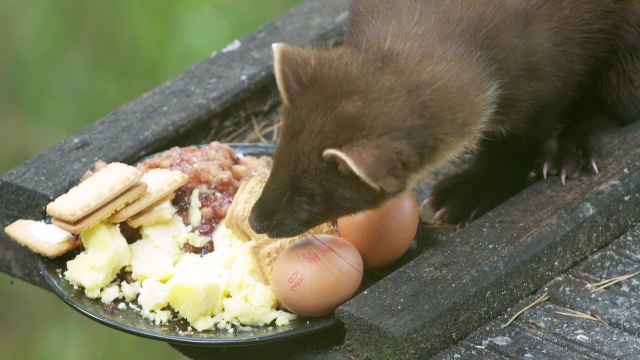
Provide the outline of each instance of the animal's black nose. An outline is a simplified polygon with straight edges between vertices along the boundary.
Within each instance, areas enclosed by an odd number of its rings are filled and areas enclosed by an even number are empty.
[[[258,234],[265,234],[267,230],[267,223],[266,219],[262,215],[260,210],[258,206],[254,205],[249,215],[248,220],[250,227]]]

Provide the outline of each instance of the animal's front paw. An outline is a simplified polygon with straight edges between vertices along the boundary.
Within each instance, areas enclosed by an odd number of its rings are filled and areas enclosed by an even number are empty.
[[[482,168],[472,167],[441,181],[435,186],[431,195],[426,201],[435,213],[433,220],[460,225],[464,225],[484,214],[509,198],[525,187],[526,174],[508,169],[488,167]]]
[[[542,175],[545,179],[550,175],[559,175],[562,183],[565,184],[567,178],[570,179],[576,178],[583,169],[598,174],[599,170],[598,166],[601,161],[601,143],[604,136],[600,133],[572,128],[568,128],[562,132],[559,136],[548,140],[543,144],[541,154],[541,167]]]

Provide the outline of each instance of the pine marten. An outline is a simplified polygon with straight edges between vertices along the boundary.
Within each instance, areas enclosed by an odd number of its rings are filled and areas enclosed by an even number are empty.
[[[521,190],[537,156],[542,152],[542,173],[558,172],[563,180],[576,176],[585,163],[596,171],[600,161],[599,142],[608,128],[640,118],[640,1],[564,0],[353,0],[342,47],[299,47],[283,44],[273,44],[275,77],[283,102],[281,109],[283,120],[281,135],[275,151],[272,173],[249,218],[254,231],[274,237],[291,236],[336,217],[376,207],[412,186],[422,171],[431,171],[472,148],[476,157],[465,170],[440,182],[434,189],[430,203],[445,222],[460,223],[481,215]]]

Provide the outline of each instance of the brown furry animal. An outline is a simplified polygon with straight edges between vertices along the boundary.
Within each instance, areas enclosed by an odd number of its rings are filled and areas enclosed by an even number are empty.
[[[477,149],[475,161],[462,172],[437,184],[431,203],[445,220],[455,223],[477,217],[522,189],[536,157],[542,148],[544,173],[558,170],[563,178],[575,176],[585,162],[597,169],[599,140],[608,128],[640,118],[640,1],[564,0],[355,0],[352,4],[344,45],[337,48],[302,48],[281,44],[274,44],[275,75],[283,100],[283,129],[275,154],[272,174],[251,213],[250,222],[255,231],[273,237],[295,235],[328,220],[380,205],[395,195],[411,187],[417,176],[459,156],[466,149]]]

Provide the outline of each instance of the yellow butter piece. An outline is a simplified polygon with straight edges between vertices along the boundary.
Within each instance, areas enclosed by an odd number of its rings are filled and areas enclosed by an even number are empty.
[[[224,285],[221,276],[223,268],[208,263],[199,255],[187,253],[182,256],[175,269],[174,275],[167,283],[169,290],[168,298],[169,304],[192,324],[197,320],[202,317],[212,316],[223,311]]]
[[[182,222],[180,216],[174,215],[170,221],[158,224],[147,226],[143,226],[139,229],[143,239],[145,239],[151,242],[162,251],[171,257],[174,263],[179,259],[182,252],[182,247],[190,234]]]
[[[143,310],[148,312],[160,310],[168,304],[168,286],[155,279],[149,279],[142,282],[140,293],[138,298],[138,302],[142,307]]]
[[[132,276],[135,280],[142,281],[149,279],[155,279],[159,281],[166,281],[174,274],[174,264],[172,255],[168,254],[150,240],[143,238],[130,245],[132,257],[131,262],[131,268]]]
[[[73,284],[81,286],[90,294],[95,294],[95,291],[107,286],[117,275],[122,268],[130,264],[131,258],[131,253],[125,238],[121,234],[117,225],[101,223],[83,232],[80,237],[86,250],[67,263],[67,270],[64,277]]]

